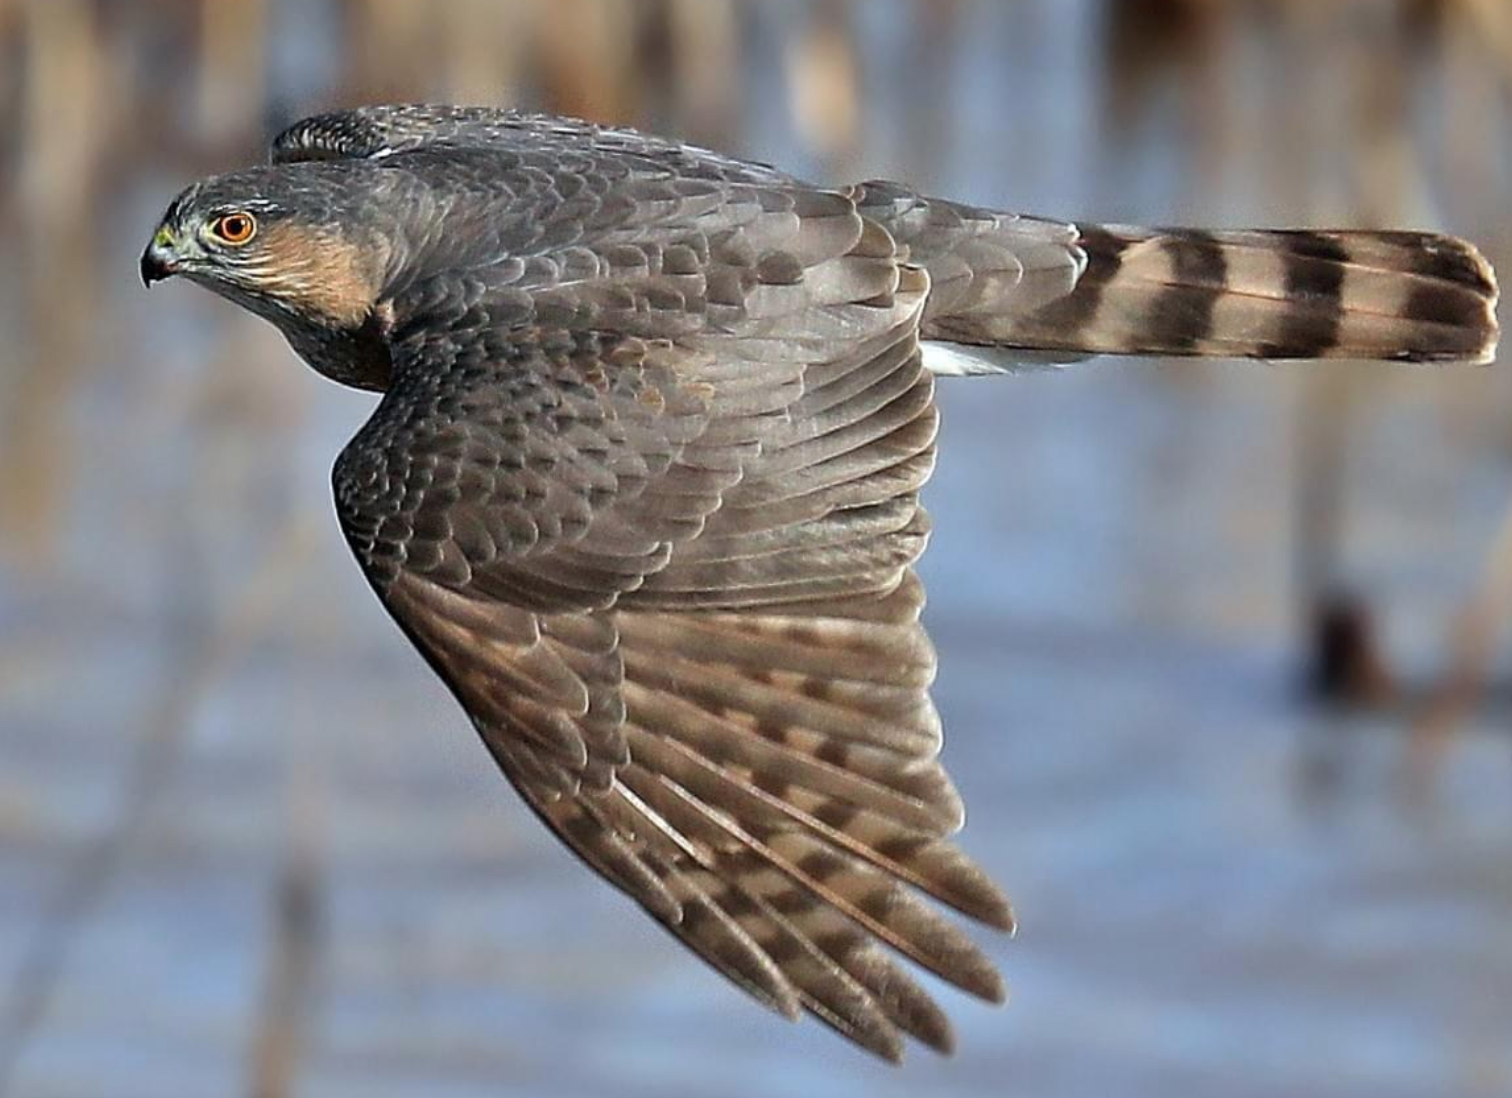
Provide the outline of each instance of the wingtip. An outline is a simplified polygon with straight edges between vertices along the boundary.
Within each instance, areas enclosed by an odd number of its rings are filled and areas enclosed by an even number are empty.
[[[954,1056],[957,1050],[957,1039],[953,1028],[947,1023],[939,1030],[927,1037],[919,1036],[924,1044],[940,1056],[948,1058]]]
[[[1004,933],[1011,939],[1016,937],[1018,928],[1016,915],[1010,901],[995,889],[991,904],[983,908],[978,916],[985,925]]]
[[[727,978],[731,978],[759,1004],[788,1022],[797,1023],[803,1018],[805,1013],[802,1001],[798,993],[780,972],[776,974],[776,979],[759,983],[737,979],[726,973]]]
[[[789,1022],[796,1023],[802,1019],[804,1013],[802,1005],[796,993],[789,989],[790,993],[779,999],[770,999],[764,1000],[773,1011]]]
[[[1006,982],[998,971],[994,968],[990,974],[990,979],[984,981],[979,996],[986,1001],[998,1006],[1004,1005],[1008,1000],[1008,988]]]
[[[894,1067],[901,1067],[905,1059],[905,1042],[895,1029],[888,1027],[886,1031],[865,1035],[864,1039],[860,1036],[853,1037],[861,1046],[884,1062]]]

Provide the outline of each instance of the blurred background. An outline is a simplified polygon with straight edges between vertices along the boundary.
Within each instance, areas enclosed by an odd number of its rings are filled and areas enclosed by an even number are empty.
[[[567,855],[513,799],[453,704],[373,600],[334,527],[329,463],[373,405],[299,366],[271,328],[185,284],[143,293],[135,259],[168,199],[190,179],[256,159],[276,128],[316,108],[398,98],[507,103],[650,127],[836,181],[886,176],[985,205],[1088,220],[1441,228],[1471,237],[1512,271],[1512,7],[1499,0],[413,0],[0,0],[0,1093],[9,1096],[771,1095],[1512,1095],[1512,723],[1506,680],[1512,604],[1512,370],[1121,362],[941,387],[945,444],[928,500],[938,529],[925,564],[949,762],[972,808],[964,841],[1016,898],[1019,940],[989,942],[1015,993],[1002,1012],[945,993],[963,1048],[952,1061],[917,1052],[901,1074],[871,1063],[814,1024],[788,1028],[727,988]]]

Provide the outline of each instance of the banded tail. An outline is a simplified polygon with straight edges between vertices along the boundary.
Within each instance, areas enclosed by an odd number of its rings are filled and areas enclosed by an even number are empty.
[[[988,359],[981,365],[991,373],[997,360],[1067,358],[1098,354],[1186,355],[1272,359],[1338,358],[1485,363],[1493,357],[1497,340],[1497,285],[1492,267],[1469,242],[1423,232],[1319,231],[1210,231],[1102,226],[1084,227],[978,209],[920,197],[892,184],[866,184],[853,190],[863,211],[882,222],[932,276],[932,292],[924,320],[924,338],[958,346],[942,372],[978,372],[960,365],[960,356]]]
[[[962,339],[1049,350],[1284,359],[1343,358],[1382,360],[1487,362],[1494,353],[1498,330],[1495,314],[1497,287],[1491,267],[1471,245],[1457,239],[1425,233],[1276,231],[1212,232],[1097,227],[1081,231],[1077,242],[1087,262],[1071,293],[1027,314],[997,324],[990,316],[941,317],[940,329]]]

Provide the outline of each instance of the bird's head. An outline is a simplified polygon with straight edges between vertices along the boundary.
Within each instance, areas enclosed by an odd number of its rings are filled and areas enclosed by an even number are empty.
[[[141,276],[147,285],[179,274],[287,328],[292,325],[346,328],[361,324],[372,308],[383,282],[390,253],[382,234],[372,231],[360,209],[352,209],[353,187],[333,165],[303,164],[262,167],[212,178],[188,187],[170,204],[140,259]]]

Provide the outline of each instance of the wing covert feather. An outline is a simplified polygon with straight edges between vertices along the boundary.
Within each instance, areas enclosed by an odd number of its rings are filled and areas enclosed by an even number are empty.
[[[912,569],[929,532],[917,495],[932,468],[937,417],[917,338],[929,281],[843,196],[747,192],[748,207],[691,243],[644,242],[615,254],[617,282],[562,280],[563,263],[471,275],[448,286],[419,285],[395,305],[394,386],[337,463],[334,480],[344,531],[387,608],[462,702],[490,753],[533,811],[583,860],[717,970],[780,1015],[808,1012],[882,1058],[899,1059],[905,1034],[945,1051],[954,1040],[942,1011],[899,967],[899,954],[983,999],[1001,999],[1003,984],[987,958],[926,896],[995,927],[1012,928],[1007,901],[947,837],[962,823],[961,801],[938,759],[940,723],[928,696],[935,656],[919,621],[923,590]]]

